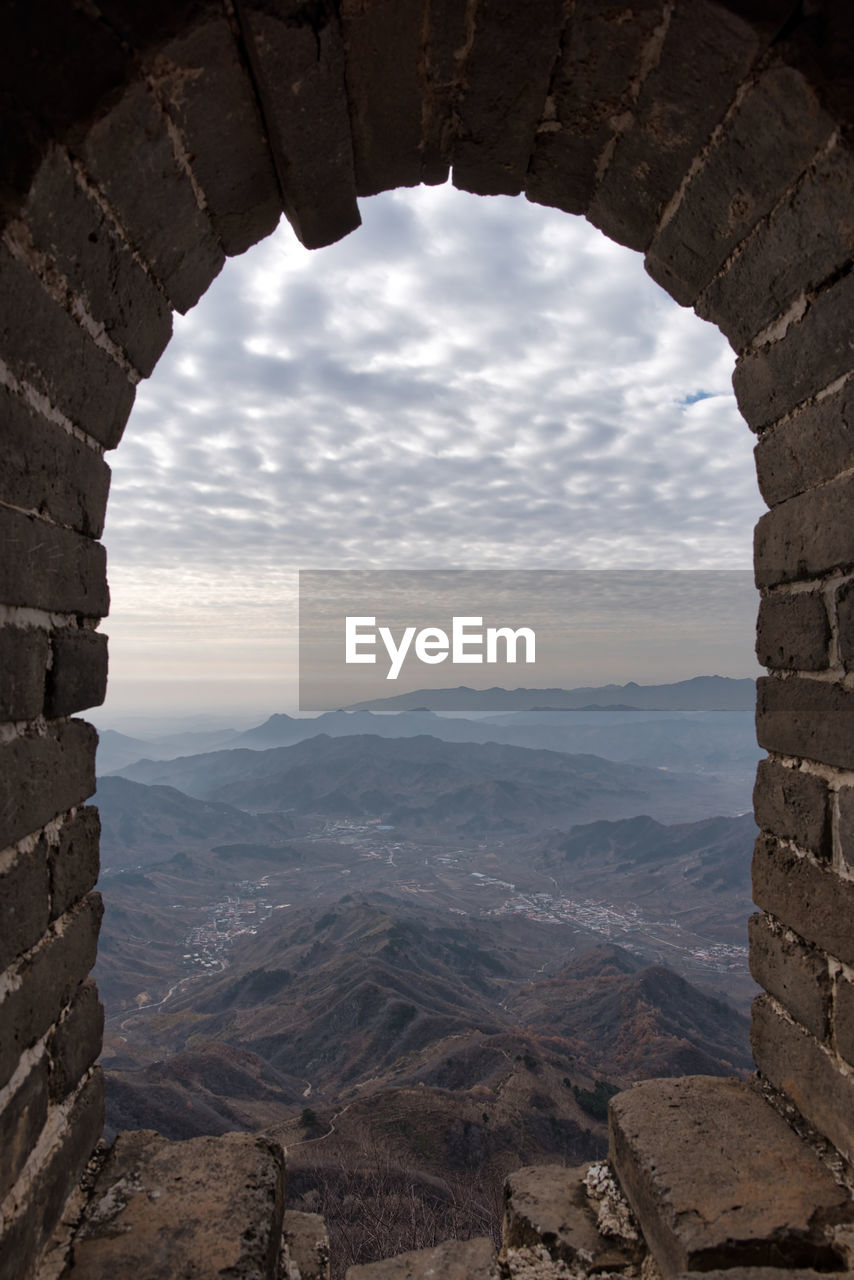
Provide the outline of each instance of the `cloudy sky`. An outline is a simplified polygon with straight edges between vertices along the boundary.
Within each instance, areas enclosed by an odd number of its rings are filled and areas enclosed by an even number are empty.
[[[141,386],[125,439],[112,457],[113,487],[106,535],[112,592],[110,709],[157,704],[270,711],[295,706],[296,574],[297,569],[749,569],[752,526],[761,508],[753,476],[752,437],[738,415],[730,385],[734,354],[718,332],[672,302],[645,274],[640,256],[611,243],[586,222],[512,198],[479,199],[446,187],[391,193],[362,202],[363,226],[339,245],[309,255],[286,226],[225,269],[189,317],[176,317],[175,337],[151,379]],[[747,633],[740,668],[723,674],[752,674]],[[612,671],[612,679],[645,678],[641,657],[633,671]],[[567,672],[567,683],[588,683],[592,671]]]

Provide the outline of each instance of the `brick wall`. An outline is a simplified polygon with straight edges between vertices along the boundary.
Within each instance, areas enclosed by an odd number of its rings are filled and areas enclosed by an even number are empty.
[[[447,178],[476,193],[514,193],[588,217],[608,235],[645,253],[648,271],[679,301],[720,326],[740,354],[734,382],[741,410],[755,433],[759,482],[770,509],[757,528],[758,650],[771,675],[759,685],[758,736],[770,755],[758,774],[753,971],[766,990],[753,1018],[757,1064],[848,1155],[854,1154],[854,597],[852,322],[854,221],[850,78],[838,73],[853,48],[847,0],[811,6],[806,20],[793,0],[642,0],[626,5],[562,0],[345,0],[304,5],[284,0],[98,1],[98,5],[14,0],[0,14],[0,113],[7,164],[0,179],[0,427],[6,464],[0,471],[0,1143],[0,1278],[27,1276],[101,1130],[102,1096],[97,1066],[102,1014],[89,977],[98,933],[97,814],[84,803],[94,790],[94,731],[74,716],[104,698],[106,645],[97,625],[108,604],[101,534],[110,475],[103,453],[118,444],[140,379],[150,374],[171,333],[171,311],[191,308],[225,261],[271,231],[282,210],[307,246],[326,245],[358,225],[357,195]]]

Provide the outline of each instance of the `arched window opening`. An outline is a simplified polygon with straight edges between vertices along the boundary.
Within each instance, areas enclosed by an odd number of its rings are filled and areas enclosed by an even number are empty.
[[[686,640],[679,668],[662,667],[624,593],[628,625],[611,663],[569,654],[560,685],[670,685],[699,676],[751,677],[753,592],[747,539],[760,504],[748,457],[752,444],[730,390],[734,354],[717,331],[674,303],[643,271],[641,260],[580,219],[507,198],[483,201],[446,187],[388,194],[364,203],[364,226],[337,246],[309,255],[284,227],[225,270],[178,330],[137,404],[113,465],[112,509],[106,532],[113,592],[111,697],[101,712],[100,812],[106,901],[97,979],[108,1008],[104,1059],[110,1127],[155,1127],[175,1139],[237,1126],[274,1133],[287,1147],[294,1205],[325,1214],[340,1267],[463,1234],[497,1233],[501,1180],[513,1167],[542,1158],[578,1161],[602,1154],[608,1096],[637,1075],[747,1069],[749,850],[755,830],[748,809],[756,759],[751,706],[714,703],[630,706],[422,720],[365,713],[296,721],[296,569],[592,569],[621,578],[670,570],[688,598],[698,572],[707,591],[743,593],[742,635],[723,672]],[[649,971],[664,985],[642,1052],[617,1048],[625,1027],[586,1037],[557,1011],[590,981],[639,1015]],[[420,802],[423,770],[465,770],[496,747],[507,756],[484,765],[467,800],[462,786],[439,792],[464,808],[452,819],[404,814]],[[567,768],[595,795],[588,804],[553,807]],[[716,1014],[711,1031],[674,1010],[686,992]],[[392,1202],[398,1211],[383,1240],[370,1238],[370,1213]],[[642,790],[655,768],[667,774],[679,800]],[[377,770],[370,795],[347,787],[366,759]],[[292,802],[291,757],[317,803]],[[273,769],[263,785],[242,792],[231,764],[242,774]],[[438,1114],[443,1172],[423,1125]],[[419,782],[398,786],[394,757],[419,771]],[[408,757],[419,726],[430,758]],[[312,753],[323,732],[342,756]],[[533,793],[550,818],[532,817]]]

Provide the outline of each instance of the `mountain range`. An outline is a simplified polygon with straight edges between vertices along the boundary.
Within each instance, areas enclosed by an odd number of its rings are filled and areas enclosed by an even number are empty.
[[[758,754],[752,720],[754,697],[753,682],[701,677],[672,686],[606,686],[600,689],[544,691],[484,691],[498,700],[486,718],[464,719],[458,714],[440,716],[423,704],[437,697],[430,690],[406,696],[412,708],[402,711],[384,699],[375,710],[338,710],[307,718],[275,713],[262,723],[242,732],[226,728],[161,735],[145,739],[108,729],[101,730],[98,754],[98,775],[115,772],[140,759],[166,760],[218,749],[247,747],[257,749],[288,745],[322,733],[332,736],[368,733],[394,737],[428,734],[450,741],[497,741],[510,745],[599,754],[607,758],[691,769],[726,768],[755,765]],[[514,698],[523,693],[522,708],[509,714],[498,694]]]
[[[103,828],[102,886],[106,907],[96,974],[108,1008],[104,1052],[108,1127],[154,1127],[176,1139],[237,1128],[270,1133],[287,1148],[292,1204],[326,1214],[339,1238],[355,1237],[366,1205],[389,1221],[385,1233],[405,1248],[410,1222],[433,1222],[438,1238],[495,1231],[505,1174],[522,1163],[579,1163],[605,1154],[607,1098],[636,1078],[690,1072],[742,1075],[751,1069],[746,1019],[720,991],[745,1006],[751,990],[744,949],[753,819],[745,813],[753,747],[745,712],[595,711],[530,710],[468,721],[417,711],[391,715],[337,712],[310,722],[279,715],[213,750],[175,758],[137,760],[97,783]],[[568,748],[596,741],[623,760]]]
[[[168,785],[143,786],[128,779],[108,776],[99,778],[93,802],[98,806],[101,819],[101,871],[161,862],[178,852],[211,847],[214,842],[239,841],[273,846],[280,843],[294,830],[292,821],[279,813],[256,815],[216,800],[198,800]]]
[[[471,835],[499,832],[516,834],[552,827],[566,827],[608,813],[614,817],[645,813],[668,822],[730,811],[735,800],[731,788],[719,780],[607,761],[593,755],[575,755],[486,743],[446,743],[427,735],[393,740],[367,734],[336,738],[320,735],[292,746],[258,751],[234,749],[165,761],[140,761],[122,770],[120,776],[151,785],[168,785],[199,799],[221,801],[253,812],[272,811],[340,817],[375,817],[398,829],[423,834],[440,831]]]
[[[151,1009],[144,1022],[148,1053],[157,1060],[140,1066],[113,1041],[107,1064],[109,1115],[113,1125],[156,1122],[173,1137],[208,1131],[207,1124],[282,1125],[282,1112],[310,1096],[315,1110],[347,1115],[351,1131],[392,1107],[388,1092],[430,1091],[434,1109],[449,1117],[475,1104],[495,1121],[504,1118],[503,1097],[512,1113],[529,1105],[531,1093],[545,1094],[529,1110],[572,1118],[580,1146],[602,1148],[604,1108],[591,1097],[598,1079],[615,1086],[656,1074],[727,1074],[751,1069],[746,1019],[725,1002],[711,998],[661,964],[652,965],[614,945],[591,947],[588,940],[564,931],[562,944],[569,957],[550,978],[538,978],[531,966],[546,927],[519,921],[458,920],[384,899],[346,895],[328,909],[307,908],[283,918],[236,946],[229,969],[175,993],[167,1010]],[[554,1155],[557,1138],[535,1129],[516,1154],[524,1158]],[[398,1151],[424,1138],[420,1122],[412,1120],[412,1130],[396,1137]],[[200,1106],[192,1115],[183,1102],[191,1086]]]
[[[755,681],[751,679],[734,679],[715,675],[697,677],[664,685],[641,685],[631,681],[626,684],[566,689],[561,688],[508,690],[503,688],[473,689],[465,686],[439,689],[424,689],[355,703],[346,708],[351,711],[368,710],[400,711],[423,708],[435,711],[470,712],[551,709],[586,709],[618,706],[622,708],[684,710],[752,710],[755,704]]]

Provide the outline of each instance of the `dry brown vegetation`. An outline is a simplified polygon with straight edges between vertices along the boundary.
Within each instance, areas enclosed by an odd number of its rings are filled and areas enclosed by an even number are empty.
[[[489,1175],[479,1184],[459,1174],[440,1179],[396,1164],[374,1138],[368,1136],[358,1165],[349,1164],[343,1156],[318,1158],[317,1162],[292,1169],[290,1176],[290,1207],[322,1214],[330,1234],[333,1280],[343,1280],[347,1268],[412,1250],[430,1248],[446,1240],[488,1236],[499,1242],[502,1207],[502,1178]]]

